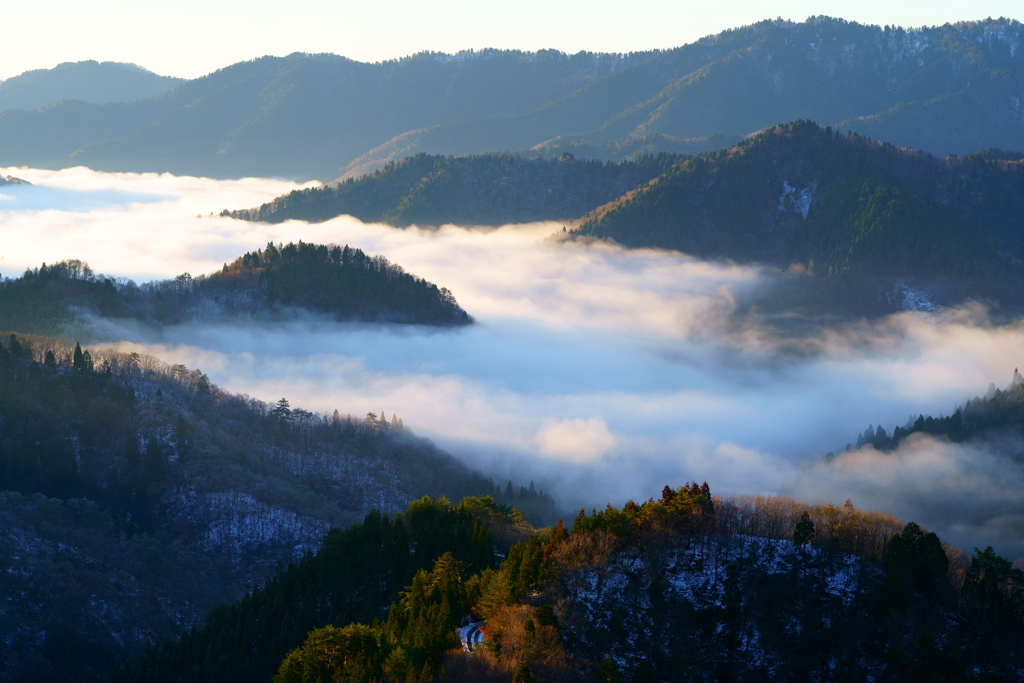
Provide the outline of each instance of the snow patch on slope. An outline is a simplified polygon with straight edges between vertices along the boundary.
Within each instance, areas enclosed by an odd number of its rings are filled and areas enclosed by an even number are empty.
[[[814,194],[814,189],[812,184],[802,189],[798,190],[791,185],[788,180],[783,182],[783,191],[780,196],[777,211],[777,215],[789,210],[797,212],[806,220]]]

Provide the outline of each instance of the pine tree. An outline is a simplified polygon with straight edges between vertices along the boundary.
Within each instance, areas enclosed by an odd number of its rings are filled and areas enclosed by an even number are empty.
[[[802,546],[808,544],[813,540],[815,533],[815,527],[807,511],[804,511],[796,525],[793,536],[794,542],[797,546]]]
[[[83,354],[80,343],[76,342],[76,344],[73,356],[73,369],[80,373],[84,372],[85,368],[85,363]]]
[[[13,332],[9,337],[8,348],[10,355],[14,358],[20,358],[26,355],[22,346]]]
[[[272,416],[280,420],[289,420],[291,417],[291,413],[290,404],[287,399],[282,397],[277,403],[275,407],[271,412]]]

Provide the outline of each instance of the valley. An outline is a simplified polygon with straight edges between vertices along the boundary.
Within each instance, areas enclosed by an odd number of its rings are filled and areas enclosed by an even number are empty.
[[[634,7],[500,7],[431,7],[325,4],[281,9],[271,22],[265,4],[98,3],[93,7],[9,8],[17,28],[0,85],[0,683],[310,683],[708,683],[772,681],[1009,683],[1024,678],[1024,318],[1024,27],[1014,18],[935,19],[949,7],[894,8],[923,22],[898,26],[867,5],[851,20],[826,16],[738,19],[698,38],[694,28],[719,6],[690,7],[676,43],[617,42],[642,16],[652,37],[684,8],[638,0]],[[566,39],[554,50],[534,39],[555,25]],[[156,72],[131,62],[164,47]],[[416,16],[416,41],[395,39]],[[536,27],[507,36],[528,14]]]

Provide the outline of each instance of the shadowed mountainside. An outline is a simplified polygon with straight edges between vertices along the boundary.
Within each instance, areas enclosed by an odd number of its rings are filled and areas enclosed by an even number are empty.
[[[506,150],[556,156],[564,152],[616,160],[659,151],[692,153],[720,148],[779,121],[811,119],[941,155],[974,153],[986,148],[1024,149],[1024,123],[1019,110],[1024,77],[1021,24],[1007,19],[975,21],[909,30],[865,25],[816,16],[804,22],[767,21],[727,31],[675,49],[625,55],[487,50],[449,55],[426,53],[378,64],[359,63],[338,56],[294,54],[284,58],[267,57],[233,65],[151,98],[127,104],[89,104],[70,100],[39,111],[10,111],[0,114],[0,164],[63,167],[81,165],[107,171],[153,171],[217,177],[262,176],[328,180],[361,174],[415,153],[462,155]]]
[[[183,83],[184,79],[158,75],[134,64],[90,61],[66,62],[50,69],[40,69],[29,71],[0,82],[0,112],[13,109],[30,110],[38,109],[67,100],[74,100],[94,104],[140,100],[155,96]]]
[[[125,278],[113,279],[94,274],[88,265],[74,259],[30,270],[21,277],[0,282],[0,326],[32,333],[55,335],[77,335],[81,338],[103,337],[90,320],[96,318],[133,320],[150,327],[199,320],[211,321],[244,318],[267,321],[287,317],[293,309],[303,309],[342,320],[456,326],[473,322],[449,291],[410,274],[381,256],[370,256],[356,248],[306,244],[301,242],[249,252],[217,272],[194,278],[186,273],[171,280],[146,283],[140,286]]]
[[[531,487],[496,486],[426,440],[413,435],[396,416],[369,414],[364,418],[312,413],[282,400],[272,405],[219,389],[199,370],[167,365],[151,357],[78,347],[57,339],[5,334],[0,342],[0,596],[1,678],[9,681],[80,680],[88,667],[102,672],[116,661],[189,627],[218,602],[235,599],[273,574],[275,568],[318,548],[329,528],[352,524],[374,509],[393,514],[421,496],[487,495],[522,508],[538,524],[551,524],[559,513],[551,497]]]
[[[227,211],[220,214],[242,219],[277,223],[292,219],[320,222],[346,213],[366,222],[382,222],[397,226],[454,224],[467,225],[497,225],[548,220],[571,220],[658,175],[677,160],[674,156],[663,154],[619,163],[578,160],[567,154],[558,159],[524,158],[517,155],[485,155],[466,157],[445,157],[420,154],[388,165],[374,173],[334,185],[294,191],[256,209]]]

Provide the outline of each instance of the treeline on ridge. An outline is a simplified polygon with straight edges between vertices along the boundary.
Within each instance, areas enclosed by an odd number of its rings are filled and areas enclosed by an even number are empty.
[[[519,528],[519,540],[495,556],[483,530],[511,526],[490,498],[469,498],[459,505],[423,499],[393,521],[375,514],[343,534],[328,537],[319,553],[289,568],[241,602],[211,615],[206,624],[115,672],[110,682],[249,680],[291,683],[313,680],[384,682],[427,681],[644,683],[739,680],[1013,681],[1024,656],[1024,575],[988,548],[969,558],[916,524],[846,506],[810,506],[779,497],[719,498],[695,483],[663,490],[660,499],[580,513],[569,529],[561,522],[547,529]],[[352,538],[348,556],[364,559],[381,580],[371,590],[361,587],[367,573],[316,570],[340,559],[339,540]],[[417,516],[437,520],[458,519],[463,532],[430,535],[429,554],[410,541]],[[316,626],[304,634],[293,628],[298,613]],[[483,641],[467,638],[473,631],[483,633]],[[288,629],[276,629],[281,613]]]
[[[282,400],[273,405],[220,390],[201,370],[166,364],[150,357],[72,345],[59,339],[5,334],[0,338],[0,590],[7,598],[0,603],[0,639],[5,643],[0,675],[11,681],[80,680],[88,667],[101,674],[117,660],[137,655],[146,647],[195,623],[216,603],[234,599],[271,576],[275,566],[316,547],[330,527],[346,527],[376,508],[390,515],[422,495],[461,497],[496,493],[498,485],[411,432],[397,416],[316,414]],[[516,488],[510,481],[496,510],[518,523],[551,524],[560,514],[551,496],[533,486]],[[512,511],[505,500],[526,512]]]
[[[1017,310],[1023,305],[1024,245],[1017,223],[1024,206],[1024,164],[1017,155],[990,150],[972,156],[939,158],[802,121],[771,127],[729,149],[692,156],[661,154],[618,163],[495,155],[460,157],[417,156],[391,163],[375,173],[335,185],[296,191],[258,208],[224,213],[238,218],[275,222],[287,219],[322,221],[345,212],[365,221],[383,221],[394,225],[459,223],[478,224],[554,220],[575,223],[569,237],[612,240],[624,246],[678,250],[702,258],[770,266],[778,276],[770,286],[741,303],[769,311],[788,310],[873,316],[916,306],[952,305],[971,298]]]
[[[218,272],[193,278],[188,272],[173,279],[139,285],[125,278],[110,278],[95,274],[88,265],[75,259],[27,270],[21,277],[0,280],[0,328],[47,335],[91,337],[99,334],[85,317],[133,319],[146,324],[157,325],[241,317],[266,320],[280,317],[292,309],[304,309],[342,320],[440,325],[467,325],[473,320],[458,304],[451,292],[406,272],[382,256],[371,256],[353,247],[306,244],[302,241],[248,252]]]
[[[667,170],[678,158],[674,155],[661,153],[619,163],[577,159],[567,152],[558,158],[529,158],[512,154],[492,154],[456,157],[420,154],[384,166],[373,173],[329,185],[293,191],[257,208],[222,212],[222,216],[273,223],[295,219],[318,223],[347,213],[365,222],[381,222],[396,226],[457,224],[462,225],[500,225],[510,223],[575,219]]]
[[[1010,434],[1024,435],[1024,378],[1015,368],[1012,382],[1004,389],[997,389],[993,383],[984,396],[976,396],[955,407],[954,412],[947,416],[912,416],[905,425],[895,427],[890,434],[881,426],[870,425],[857,439],[854,444],[847,444],[846,451],[868,445],[884,452],[895,450],[911,434],[927,434],[959,443],[992,436],[1004,438]]]

